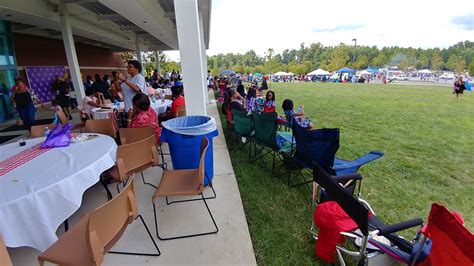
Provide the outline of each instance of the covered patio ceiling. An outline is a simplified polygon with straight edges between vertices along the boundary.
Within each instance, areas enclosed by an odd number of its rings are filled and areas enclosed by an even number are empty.
[[[179,49],[173,0],[139,0],[135,1],[125,0],[63,0],[67,7],[73,34],[76,42],[107,48],[112,51],[135,51],[139,45],[141,51],[172,50]],[[59,21],[59,0],[17,0],[13,1],[0,1],[0,19],[12,22],[12,32],[45,37],[50,38],[61,39],[61,27]],[[210,28],[210,16],[211,0],[198,0],[198,6],[203,18],[204,43],[207,49],[209,44]]]

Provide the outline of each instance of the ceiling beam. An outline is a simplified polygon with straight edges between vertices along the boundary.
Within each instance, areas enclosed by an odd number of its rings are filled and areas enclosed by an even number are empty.
[[[64,0],[62,1],[66,4],[74,4],[89,3],[99,2],[99,0]]]
[[[110,21],[117,20],[122,20],[124,19],[121,15],[117,14],[100,14],[99,13],[98,18],[99,21],[104,20],[112,20]]]
[[[176,16],[175,17],[175,12],[166,12],[164,15],[164,17],[169,18],[175,18]]]

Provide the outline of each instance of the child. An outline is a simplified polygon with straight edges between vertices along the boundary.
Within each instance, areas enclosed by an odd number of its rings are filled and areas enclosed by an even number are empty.
[[[85,93],[86,95],[83,100],[83,108],[82,112],[81,117],[82,120],[86,120],[91,119],[92,111],[93,108],[101,107],[102,100],[98,96],[94,88],[92,87],[86,89]]]
[[[257,111],[257,107],[256,96],[257,92],[256,88],[252,87],[250,87],[247,94],[246,103],[247,101],[246,110],[247,112],[252,111],[254,112]]]
[[[263,112],[275,112],[275,96],[274,92],[270,90],[266,94],[265,101],[263,105]]]
[[[294,107],[292,100],[286,98],[283,102],[282,107],[284,111],[288,124],[288,125],[291,129],[293,120],[294,119],[301,127],[310,129],[314,127],[310,121],[308,117],[305,116],[304,110],[304,106],[301,105],[298,109],[296,113],[294,110],[293,111]]]

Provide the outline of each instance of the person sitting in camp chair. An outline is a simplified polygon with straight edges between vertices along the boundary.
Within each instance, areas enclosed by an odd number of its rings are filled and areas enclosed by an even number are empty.
[[[283,102],[282,107],[284,111],[287,120],[289,124],[288,127],[292,127],[291,122],[292,124],[293,118],[301,127],[306,128],[313,129],[314,125],[305,114],[304,111],[304,107],[302,104],[295,113],[294,109],[294,105],[292,100],[290,99],[285,99]]]

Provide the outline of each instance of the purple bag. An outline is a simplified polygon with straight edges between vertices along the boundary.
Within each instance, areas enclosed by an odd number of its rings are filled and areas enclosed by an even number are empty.
[[[58,125],[52,129],[51,130],[48,135],[46,139],[41,146],[41,148],[42,148],[65,147],[70,145],[70,141],[71,137],[70,135],[70,131],[73,126],[72,124],[67,124],[63,126],[59,125]]]

